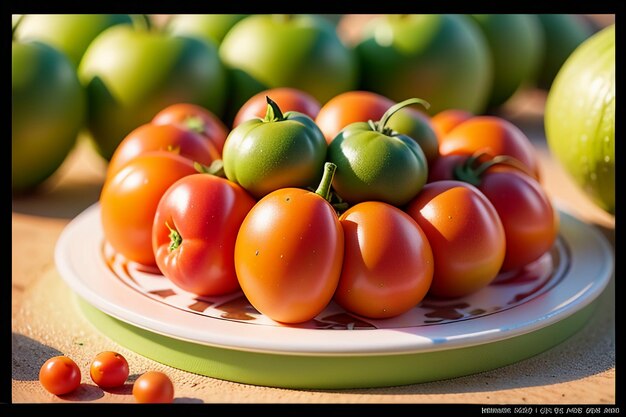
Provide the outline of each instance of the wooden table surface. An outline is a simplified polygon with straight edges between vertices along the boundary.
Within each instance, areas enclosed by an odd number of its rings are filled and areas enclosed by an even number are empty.
[[[498,369],[456,379],[389,388],[338,390],[293,390],[247,385],[196,375],[165,366],[129,351],[103,335],[84,318],[73,301],[72,293],[55,268],[53,252],[59,234],[71,219],[98,199],[106,166],[87,144],[81,141],[61,169],[39,194],[13,199],[12,226],[12,403],[54,403],[81,402],[86,403],[133,402],[130,382],[120,389],[103,391],[92,383],[87,370],[94,355],[103,350],[117,350],[129,360],[132,378],[148,370],[162,370],[172,378],[176,391],[175,402],[186,403],[395,403],[534,404],[614,404],[616,400],[615,361],[615,296],[613,279],[604,293],[595,314],[579,332],[561,344],[532,358]],[[523,128],[536,144],[540,154],[544,185],[560,208],[597,227],[614,246],[614,218],[598,209],[585,198],[547,151],[543,134],[542,109],[544,95],[534,92],[519,100],[503,113]],[[38,382],[38,370],[47,358],[64,353],[73,358],[83,371],[82,386],[73,393],[60,397],[49,394]]]

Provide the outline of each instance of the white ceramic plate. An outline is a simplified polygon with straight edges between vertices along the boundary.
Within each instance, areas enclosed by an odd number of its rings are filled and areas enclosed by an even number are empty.
[[[552,251],[519,273],[500,277],[488,287],[468,297],[448,301],[426,299],[416,308],[396,318],[385,320],[372,320],[349,314],[333,303],[312,321],[295,326],[281,325],[258,313],[247,301],[241,292],[228,296],[211,298],[199,297],[179,289],[159,273],[123,259],[104,243],[98,203],[71,220],[57,242],[55,257],[58,270],[71,289],[97,309],[126,323],[162,335],[203,345],[252,352],[323,356],[362,355],[382,355],[427,352],[480,345],[526,334],[554,324],[583,309],[599,296],[608,283],[614,267],[613,249],[596,229],[561,211],[561,234]]]

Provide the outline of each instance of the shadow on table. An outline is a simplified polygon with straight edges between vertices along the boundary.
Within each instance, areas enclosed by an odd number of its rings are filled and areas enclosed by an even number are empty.
[[[37,341],[21,334],[12,332],[12,379],[22,381],[38,381],[40,368],[46,360],[54,356],[62,355],[63,353],[55,349],[40,343]]]

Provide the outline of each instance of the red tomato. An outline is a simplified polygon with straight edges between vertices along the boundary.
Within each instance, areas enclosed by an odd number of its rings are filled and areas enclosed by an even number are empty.
[[[337,95],[322,106],[315,120],[326,138],[327,143],[330,143],[345,126],[354,122],[379,121],[383,115],[395,102],[388,98],[376,93],[368,91],[349,91]]]
[[[242,122],[254,118],[264,118],[267,110],[267,105],[266,96],[270,97],[280,108],[284,113],[290,111],[296,111],[305,114],[314,120],[320,110],[320,103],[310,94],[296,88],[282,87],[265,90],[256,94],[246,101],[239,110],[233,121],[233,128],[237,126]]]
[[[470,155],[479,152],[485,152],[491,156],[508,155],[520,161],[537,179],[539,175],[539,160],[533,145],[529,138],[514,124],[502,118],[494,116],[476,116],[458,125],[439,140],[439,147],[440,155],[457,154],[463,154]]]
[[[64,356],[56,356],[47,360],[40,369],[39,376],[39,381],[44,388],[51,393],[57,395],[62,395],[74,391],[80,385],[81,377],[80,369],[74,361],[68,357]]]
[[[155,151],[138,156],[129,162],[119,171],[105,181],[100,197],[101,219],[105,238],[115,250],[131,261],[147,265],[155,265],[156,263],[152,247],[152,227],[158,203],[161,197],[170,186],[180,178],[197,172],[190,160],[174,153],[165,151]]]
[[[198,105],[187,103],[179,103],[168,106],[155,115],[151,123],[159,125],[166,124],[172,124],[180,126],[187,130],[191,130],[201,134],[210,141],[221,155],[224,143],[228,134],[228,129],[220,119],[208,109]]]
[[[429,167],[427,183],[436,181],[447,180],[455,180],[457,179],[454,174],[455,167],[463,164],[469,157],[469,155],[451,154],[452,155],[439,156]]]
[[[342,272],[334,298],[337,303],[348,311],[364,316],[377,319],[397,316],[413,308],[424,298],[430,287],[433,275],[433,254],[426,236],[414,219],[398,208],[383,202],[367,201],[353,206],[341,215],[340,219],[345,239],[345,246]]]
[[[431,123],[436,133],[438,138],[441,138],[451,131],[455,127],[461,123],[474,117],[472,113],[465,110],[457,109],[447,109],[449,110],[444,110],[431,117]]]
[[[407,211],[417,222],[426,235],[433,251],[434,261],[434,274],[429,294],[441,297],[459,297],[475,292],[491,283],[498,273],[505,257],[506,241],[503,225],[493,205],[476,187],[464,182],[451,180],[431,182],[425,185],[421,192],[408,204]]]
[[[255,204],[255,200],[239,185],[226,179],[207,174],[196,174],[181,178],[164,193],[157,208],[152,231],[152,244],[157,264],[162,273],[175,284],[187,291],[200,295],[222,295],[240,288],[235,272],[234,255],[235,242],[239,228],[245,216]]]
[[[179,154],[193,161],[208,166],[216,159],[221,159],[221,153],[211,142],[207,141],[198,133],[173,125],[144,124],[127,135],[117,147],[109,163],[107,171],[107,177],[112,176],[131,160],[136,157],[147,152],[159,150],[168,151]]]
[[[297,188],[283,188],[266,195],[250,211],[244,220],[238,234],[235,247],[235,267],[241,288],[252,305],[259,311],[275,321],[287,323],[303,322],[313,318],[323,310],[331,300],[336,289],[341,271],[344,248],[344,235],[334,208],[327,200],[328,193],[321,190],[320,194]],[[326,190],[330,188],[331,175],[326,171],[322,180]]]
[[[172,403],[174,398],[174,387],[170,378],[164,373],[157,371],[148,371],[139,376],[133,385],[132,393],[137,403]]]
[[[126,360],[121,354],[111,351],[105,351],[97,354],[90,366],[90,374],[92,381],[102,388],[110,388],[122,386],[126,381],[129,375],[129,366]]]

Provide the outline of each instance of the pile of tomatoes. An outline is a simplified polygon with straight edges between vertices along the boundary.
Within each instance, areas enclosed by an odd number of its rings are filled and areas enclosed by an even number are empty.
[[[317,316],[332,300],[351,313],[377,319],[395,317],[418,305],[426,297],[460,297],[478,291],[492,282],[500,272],[519,270],[550,250],[558,233],[558,214],[540,184],[538,161],[533,144],[517,126],[498,116],[478,116],[459,110],[447,110],[431,117],[421,110],[429,104],[416,98],[399,103],[369,91],[350,91],[339,95],[322,105],[303,91],[281,87],[255,95],[239,110],[231,129],[203,107],[181,103],[163,109],[153,120],[130,133],[120,144],[111,158],[100,200],[102,225],[107,242],[129,261],[158,266],[163,275],[184,290],[203,296],[224,295],[241,289],[252,305],[267,317],[282,323],[301,323]]]

